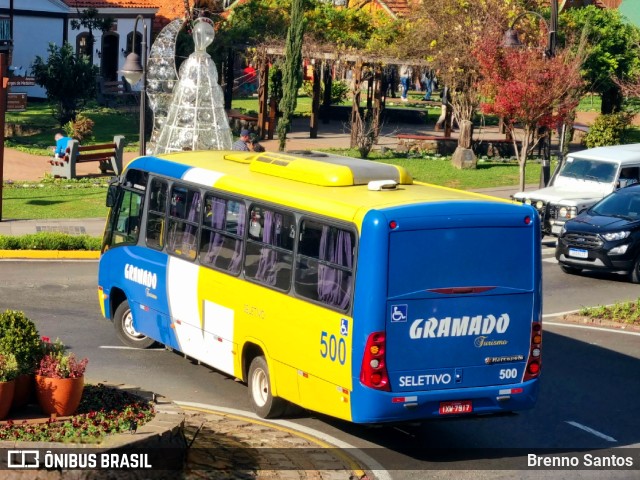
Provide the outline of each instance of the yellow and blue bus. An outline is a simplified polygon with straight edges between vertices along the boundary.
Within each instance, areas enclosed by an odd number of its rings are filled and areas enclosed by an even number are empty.
[[[110,208],[99,267],[99,294],[102,314],[113,322],[118,336],[126,345],[143,348],[159,343],[247,383],[251,407],[263,418],[280,416],[288,403],[357,423],[416,421],[429,418],[509,412],[532,408],[537,400],[541,362],[541,268],[539,220],[532,206],[413,181],[405,168],[317,152],[271,153],[208,151],[177,153],[136,158],[110,187],[106,199]]]

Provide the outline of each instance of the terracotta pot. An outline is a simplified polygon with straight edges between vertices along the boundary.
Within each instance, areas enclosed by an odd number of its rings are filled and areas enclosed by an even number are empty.
[[[8,414],[12,404],[14,395],[15,387],[15,379],[10,381],[0,382],[0,420],[4,419]]]
[[[15,390],[13,399],[12,408],[21,408],[28,404],[32,398],[34,390],[34,374],[20,374],[15,380]]]
[[[84,377],[61,379],[52,378],[35,375],[35,386],[38,402],[43,412],[50,415],[55,414],[59,416],[68,416],[73,414],[77,409],[81,401],[84,385]]]

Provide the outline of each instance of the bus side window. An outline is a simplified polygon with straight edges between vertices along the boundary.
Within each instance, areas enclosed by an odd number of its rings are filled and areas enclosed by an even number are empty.
[[[187,189],[186,187],[178,185],[173,185],[171,192],[171,196],[167,242],[167,248],[169,252],[184,258],[191,260],[195,260],[197,253],[197,244],[199,233],[198,225],[200,220],[201,196],[199,191]]]
[[[301,232],[295,267],[295,290],[298,295],[343,311],[348,310],[351,300],[353,285],[353,249],[355,242],[353,233],[349,231],[310,220],[304,220],[301,225]]]
[[[244,204],[236,201],[220,198],[207,194],[205,198],[205,212],[201,235],[199,259],[201,263],[230,273],[237,276],[241,270],[244,242],[244,234],[246,211]]]
[[[292,214],[277,212],[268,208],[258,207],[252,207],[250,217],[249,236],[247,241],[244,268],[245,276],[258,282],[283,291],[288,291],[291,283],[292,257],[293,246],[295,239],[295,220]],[[256,217],[260,211],[260,218]]]
[[[165,181],[158,179],[153,179],[150,186],[149,195],[149,210],[146,229],[146,242],[149,247],[160,250],[164,247],[165,215],[166,211],[167,185]]]

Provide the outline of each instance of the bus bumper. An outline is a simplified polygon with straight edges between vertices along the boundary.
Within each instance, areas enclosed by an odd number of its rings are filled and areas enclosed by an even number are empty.
[[[539,378],[522,383],[469,389],[451,389],[435,391],[419,391],[395,393],[374,390],[358,384],[351,395],[352,407],[352,421],[356,423],[378,423],[416,421],[438,418],[461,417],[507,413],[533,408],[537,400],[539,388]],[[469,413],[441,413],[441,407],[453,403],[458,405],[471,406]]]

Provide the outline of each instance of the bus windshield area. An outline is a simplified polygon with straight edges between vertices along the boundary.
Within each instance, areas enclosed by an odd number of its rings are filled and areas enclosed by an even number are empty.
[[[610,183],[614,180],[617,170],[617,164],[595,160],[583,159],[570,156],[562,166],[558,174],[559,177],[571,178],[580,180],[591,181],[602,183]]]
[[[127,176],[115,204],[110,211],[109,225],[105,239],[106,245],[131,244],[135,244],[138,240],[141,224],[143,201],[147,178],[146,174],[141,174],[137,171],[130,171]]]

